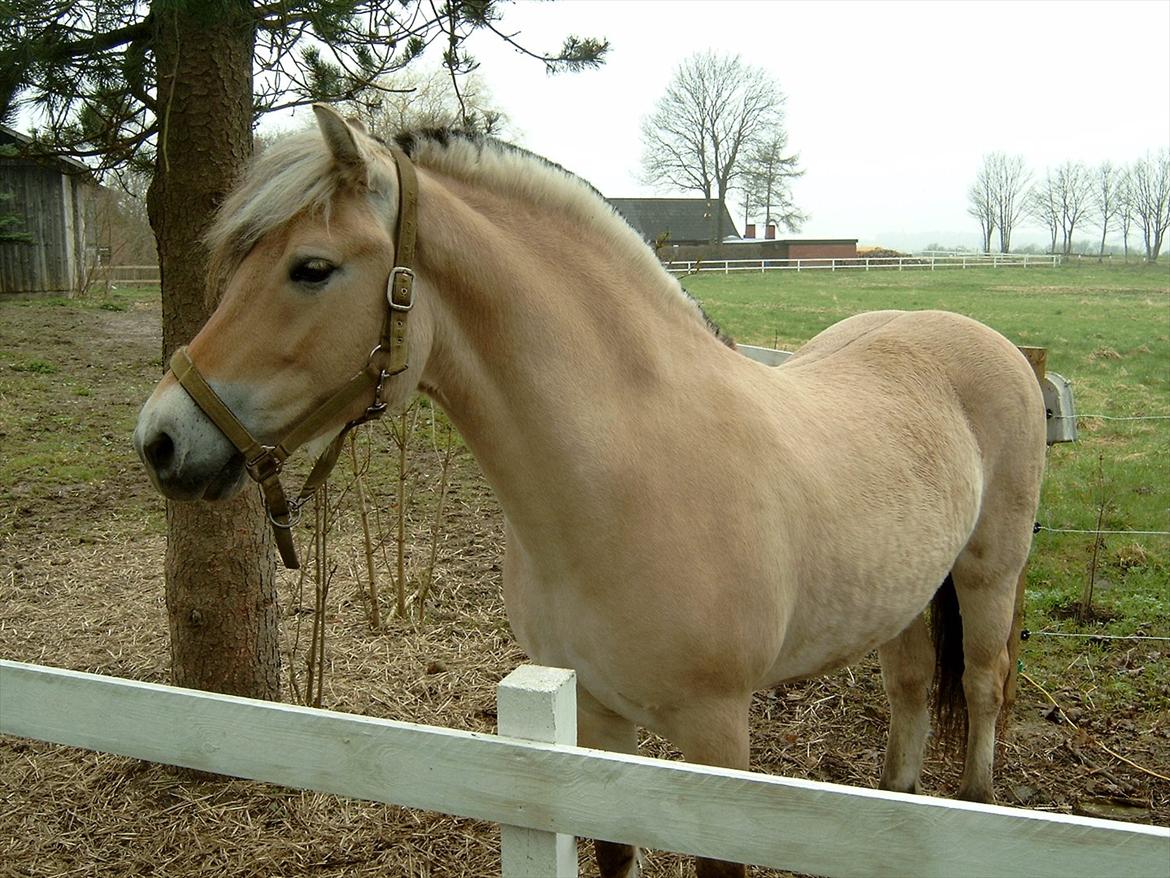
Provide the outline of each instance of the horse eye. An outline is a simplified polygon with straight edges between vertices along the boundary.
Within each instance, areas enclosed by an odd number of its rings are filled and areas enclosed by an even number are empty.
[[[290,272],[290,279],[294,282],[311,285],[321,284],[325,282],[337,267],[327,260],[318,258],[311,258],[303,261],[294,266]]]

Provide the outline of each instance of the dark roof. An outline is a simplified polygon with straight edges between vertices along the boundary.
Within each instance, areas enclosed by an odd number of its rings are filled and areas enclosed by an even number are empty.
[[[698,198],[609,198],[609,202],[645,240],[652,243],[664,233],[669,231],[671,243],[707,243],[713,237],[715,225],[713,211],[718,209],[718,202],[714,199]],[[723,233],[725,237],[739,234],[730,214],[724,205]]]
[[[11,158],[54,166],[63,172],[73,174],[80,174],[93,177],[93,169],[73,157],[30,153],[28,147],[35,143],[33,138],[5,125],[0,124],[0,144],[11,144],[17,146],[17,153],[14,157],[0,156],[0,158]]]

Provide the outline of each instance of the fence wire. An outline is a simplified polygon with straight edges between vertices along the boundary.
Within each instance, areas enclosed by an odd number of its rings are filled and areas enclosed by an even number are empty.
[[[1033,530],[1034,533],[1042,532],[1077,534],[1096,534],[1119,535],[1148,536],[1170,536],[1170,531],[1152,530],[1125,530],[1103,529],[1084,529],[1051,527],[1036,523]]]
[[[1157,420],[1170,420],[1170,415],[1164,414],[1140,416],[1114,416],[1102,414],[1076,414],[1074,415],[1052,415],[1051,417],[1056,420],[1068,420],[1095,419],[1111,421],[1134,421]]]

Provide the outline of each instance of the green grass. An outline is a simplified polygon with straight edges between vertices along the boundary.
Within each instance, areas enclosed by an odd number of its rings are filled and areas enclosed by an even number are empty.
[[[809,272],[726,275],[712,273],[684,279],[684,284],[715,320],[740,342],[793,349],[837,320],[865,310],[939,308],[963,313],[991,325],[1018,344],[1048,348],[1048,368],[1072,381],[1078,413],[1123,416],[1170,414],[1170,270],[1165,266],[1112,266],[1082,265],[1059,268]],[[1170,531],[1170,421],[1112,422],[1086,418],[1079,422],[1079,442],[1052,446],[1038,520],[1053,527],[1094,529],[1100,513],[1102,529]],[[1089,577],[1094,536],[1041,533],[1036,536],[1029,568],[1029,626],[1036,630],[1170,636],[1170,538],[1163,536],[1105,536],[1099,548],[1093,600],[1099,619],[1086,629],[1068,615]],[[1045,654],[1070,657],[1084,642],[1046,642]]]
[[[44,360],[38,359],[33,359],[29,360],[9,363],[9,367],[12,371],[47,375],[56,373],[58,370],[55,365]]]
[[[96,309],[108,311],[125,311],[139,303],[150,303],[159,301],[159,287],[139,286],[127,286],[115,288],[108,291],[97,285],[89,293],[75,297],[48,295],[30,295],[11,298],[4,302],[5,306],[34,308],[53,307],[76,309]]]

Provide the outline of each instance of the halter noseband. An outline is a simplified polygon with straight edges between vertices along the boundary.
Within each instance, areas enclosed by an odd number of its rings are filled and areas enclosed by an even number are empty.
[[[389,146],[398,170],[399,202],[395,243],[395,264],[386,283],[387,306],[379,342],[371,352],[366,366],[316,409],[285,433],[274,445],[260,443],[208,384],[189,356],[185,346],[176,350],[169,364],[173,374],[192,399],[243,455],[248,475],[259,484],[280,555],[286,568],[300,568],[290,528],[299,520],[299,508],[324,483],[336,463],[344,439],[352,428],[382,415],[387,406],[381,399],[385,380],[407,369],[407,317],[413,306],[414,253],[417,230],[418,183],[413,164],[399,148]],[[289,502],[278,479],[285,461],[296,449],[322,431],[357,398],[372,391],[374,400],[362,415],[347,424],[316,461],[297,498]]]

